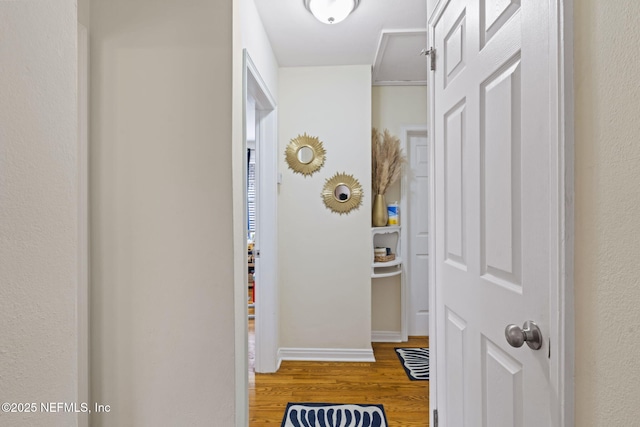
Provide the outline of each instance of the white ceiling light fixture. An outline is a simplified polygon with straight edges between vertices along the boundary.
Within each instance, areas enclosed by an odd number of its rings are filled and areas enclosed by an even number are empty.
[[[321,22],[328,24],[335,24],[340,22],[347,18],[359,4],[360,0],[303,0],[305,7]]]

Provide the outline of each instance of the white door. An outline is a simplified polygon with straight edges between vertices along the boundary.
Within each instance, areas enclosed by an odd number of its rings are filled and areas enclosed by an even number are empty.
[[[558,314],[551,315],[550,302],[557,298],[559,225],[557,186],[558,141],[554,93],[554,81],[550,23],[555,13],[549,6],[552,1],[486,0],[451,0],[443,3],[430,22],[436,69],[432,74],[434,163],[435,238],[434,242],[436,349],[436,398],[440,427],[534,427],[558,425],[558,396],[553,377],[560,351],[549,343]],[[526,343],[520,348],[511,347],[504,338],[507,324],[523,325],[528,320],[536,322],[542,332],[542,348],[533,351]]]
[[[407,146],[410,171],[407,176],[408,186],[407,200],[409,245],[408,274],[409,288],[407,305],[409,310],[408,325],[408,336],[425,336],[429,334],[428,267],[429,263],[428,256],[428,219],[429,181],[429,150],[426,131],[407,131]]]

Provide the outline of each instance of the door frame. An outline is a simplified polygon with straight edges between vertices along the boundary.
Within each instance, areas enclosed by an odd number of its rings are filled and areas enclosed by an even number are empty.
[[[268,373],[275,372],[279,367],[278,354],[279,329],[278,318],[278,268],[277,255],[278,247],[277,238],[278,234],[277,217],[277,186],[278,164],[277,115],[276,104],[258,70],[245,48],[243,54],[243,154],[247,149],[247,137],[246,132],[248,96],[252,96],[255,100],[257,167],[256,203],[258,215],[256,221],[256,226],[259,231],[259,245],[255,249],[260,251],[256,280],[254,287],[258,296],[255,302],[255,372]],[[244,157],[244,171],[247,167],[246,154]],[[244,212],[248,201],[244,197]],[[244,285],[246,294],[246,279]]]
[[[412,314],[410,311],[411,305],[410,301],[412,292],[411,262],[412,256],[409,243],[410,233],[410,225],[409,220],[402,224],[401,232],[402,250],[404,261],[404,266],[403,266],[405,278],[403,278],[401,310],[402,315],[401,330],[402,341],[408,341],[410,317]],[[427,139],[429,150],[431,145],[429,129],[429,125],[417,125],[403,126],[401,129],[401,142],[403,151],[405,154],[409,153],[409,143],[411,135],[424,133]],[[405,219],[415,212],[409,212],[408,200],[409,196],[409,186],[408,173],[403,173],[401,181],[401,192],[400,213],[406,212]],[[408,162],[407,168],[410,169],[410,163]],[[426,281],[430,281],[429,276]],[[431,253],[428,257],[431,258]]]
[[[557,155],[551,168],[554,172],[550,179],[550,188],[555,191],[550,195],[555,219],[551,227],[554,232],[557,251],[550,253],[551,274],[555,276],[550,289],[550,327],[549,336],[551,349],[557,351],[558,356],[551,359],[550,368],[551,385],[559,398],[552,417],[555,427],[573,427],[575,422],[574,361],[575,351],[573,269],[574,239],[574,108],[573,85],[573,0],[551,0],[549,22],[550,60],[549,73],[551,85],[552,115],[550,119],[550,135],[555,135]],[[432,348],[438,346],[436,302],[437,295],[435,255],[436,251],[435,204],[435,144],[430,144],[430,168],[431,176],[429,202],[430,227],[429,244],[429,278],[430,344]],[[430,359],[430,425],[437,425],[434,419],[434,410],[438,408],[437,397],[438,371],[436,357]],[[439,0],[427,22],[429,47],[433,45],[435,26],[450,0]],[[430,118],[429,133],[433,142],[435,134],[435,96],[430,88],[429,93]],[[429,88],[435,87],[435,73],[429,72]]]

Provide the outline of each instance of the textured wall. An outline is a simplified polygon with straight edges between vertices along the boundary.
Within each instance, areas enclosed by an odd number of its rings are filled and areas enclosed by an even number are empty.
[[[348,66],[344,67],[315,67],[281,68],[279,84],[279,114],[280,166],[283,176],[278,202],[279,221],[280,287],[280,346],[290,348],[315,348],[370,349],[371,323],[370,241],[371,203],[370,180],[371,74],[369,66]],[[364,190],[363,205],[346,216],[328,211],[320,197],[325,181],[337,172],[351,174],[360,182]],[[304,133],[320,138],[327,152],[325,166],[311,177],[293,173],[284,162],[284,152],[289,140]]]
[[[92,252],[92,399],[112,406],[110,414],[93,414],[91,426],[187,426],[234,425],[235,399],[234,278],[232,180],[232,1],[203,0],[139,0],[93,0],[91,4],[92,137],[91,164]]]
[[[77,20],[75,1],[62,0],[53,2],[10,1],[0,3],[0,325],[0,402],[77,402],[77,329],[75,312],[78,280],[78,205],[76,48]],[[75,425],[76,415],[72,413],[54,414],[43,413],[38,405],[38,412],[28,414],[0,413],[0,425],[9,427],[26,425],[49,427]]]
[[[640,326],[640,276],[638,269],[640,250],[640,123],[638,119],[640,92],[640,62],[636,53],[640,38],[640,28],[637,21],[640,14],[640,3],[635,0],[604,2],[596,0],[574,1],[575,21],[576,192],[575,298],[576,302],[576,426],[626,426],[637,425],[640,414],[638,403],[640,392],[640,341],[636,339]]]

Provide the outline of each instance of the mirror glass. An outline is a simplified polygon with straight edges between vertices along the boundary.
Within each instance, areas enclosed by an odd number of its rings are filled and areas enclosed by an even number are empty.
[[[314,158],[314,153],[312,148],[308,146],[303,146],[298,149],[297,153],[297,157],[299,161],[303,164],[309,164]]]
[[[349,187],[344,184],[340,184],[336,186],[334,191],[334,195],[337,200],[341,202],[346,202],[351,196],[351,191]]]

